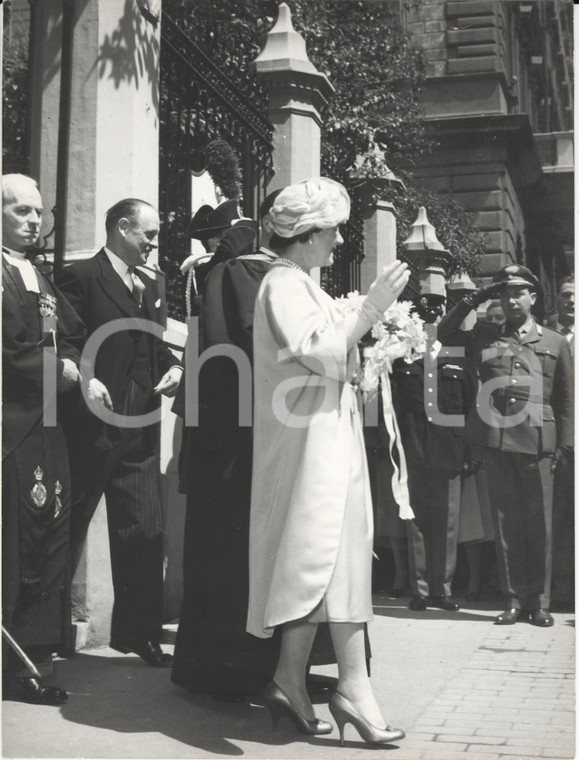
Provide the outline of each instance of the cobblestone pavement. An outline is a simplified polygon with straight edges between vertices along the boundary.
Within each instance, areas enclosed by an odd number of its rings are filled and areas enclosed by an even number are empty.
[[[74,658],[56,663],[57,683],[70,691],[69,701],[59,709],[3,701],[3,757],[106,758],[227,758],[234,756],[283,759],[326,758],[341,760],[368,756],[368,751],[381,758],[443,760],[506,760],[528,758],[571,758],[575,756],[575,724],[574,615],[557,613],[553,629],[541,629],[524,622],[508,627],[492,626],[498,603],[478,604],[453,614],[434,609],[419,613],[407,610],[406,601],[375,597],[375,619],[371,626],[373,684],[387,721],[406,730],[406,738],[395,745],[372,748],[362,742],[351,725],[346,727],[346,747],[340,748],[336,729],[330,736],[307,738],[298,735],[285,720],[273,734],[268,713],[259,703],[228,705],[189,693],[170,683],[169,671],[150,668],[133,655],[123,656],[107,648],[78,653]],[[319,718],[332,720],[326,704],[315,705]],[[166,630],[167,650],[174,637],[174,626]],[[318,669],[321,673],[335,675],[335,665]]]
[[[485,760],[525,758],[570,758],[575,756],[575,700],[574,625],[567,621],[552,629],[543,629],[521,624],[505,627],[492,627],[479,648],[473,652],[472,660],[441,692],[417,719],[408,733],[403,749],[412,757],[450,759],[469,756]]]

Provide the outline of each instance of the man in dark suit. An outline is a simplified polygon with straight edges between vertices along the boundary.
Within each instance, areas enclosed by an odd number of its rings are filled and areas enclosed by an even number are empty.
[[[535,276],[525,266],[509,265],[494,275],[494,289],[498,291],[506,318],[503,334],[494,340],[480,341],[476,330],[461,332],[460,325],[473,308],[493,295],[489,290],[469,295],[456,305],[439,324],[438,335],[444,345],[465,345],[474,354],[482,384],[478,394],[476,407],[468,418],[466,435],[470,441],[483,447],[493,514],[499,576],[507,608],[494,622],[499,625],[511,625],[522,619],[530,619],[532,624],[544,627],[553,626],[553,619],[549,612],[552,551],[553,474],[556,469],[569,456],[573,442],[573,390],[571,357],[565,337],[535,321],[531,312],[539,285]]]
[[[70,619],[69,548],[71,499],[69,464],[64,433],[52,407],[58,395],[68,394],[79,382],[78,362],[85,333],[84,326],[64,297],[30,261],[26,252],[38,241],[42,212],[42,200],[34,179],[14,173],[2,178],[2,334],[3,338],[2,501],[2,624],[35,665],[37,673],[29,671],[14,651],[6,647],[3,652],[3,695],[32,703],[54,705],[62,704],[67,698],[66,691],[39,678],[40,668],[51,660],[52,654],[69,644]]]
[[[72,415],[67,426],[70,445],[73,486],[72,524],[73,556],[78,558],[91,519],[103,493],[106,499],[113,581],[115,597],[111,629],[111,647],[123,653],[134,652],[155,667],[171,667],[172,657],[162,652],[159,643],[162,631],[163,538],[159,484],[159,426],[146,421],[159,409],[161,393],[172,397],[176,392],[183,372],[180,364],[159,337],[134,324],[110,324],[115,320],[141,318],[151,324],[158,322],[158,303],[154,282],[135,267],[145,264],[151,251],[158,246],[159,216],[154,207],[140,199],[125,199],[115,204],[106,215],[106,246],[93,257],[67,266],[59,278],[59,285],[87,326],[89,338],[102,326],[111,326],[110,334],[99,345],[94,362],[94,375],[99,384],[81,413]],[[110,412],[133,417],[138,427],[127,427],[126,421],[109,418]]]
[[[546,322],[547,326],[565,335],[570,347],[571,355],[574,356],[574,330],[575,326],[574,311],[574,280],[573,276],[567,276],[559,283],[556,301],[557,310],[555,314],[551,315]]]

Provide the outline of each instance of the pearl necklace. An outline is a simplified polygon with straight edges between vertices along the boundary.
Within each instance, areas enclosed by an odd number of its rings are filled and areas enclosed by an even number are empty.
[[[288,268],[297,270],[308,274],[308,273],[305,269],[295,262],[286,258],[281,257],[273,262],[273,266],[282,266]]]

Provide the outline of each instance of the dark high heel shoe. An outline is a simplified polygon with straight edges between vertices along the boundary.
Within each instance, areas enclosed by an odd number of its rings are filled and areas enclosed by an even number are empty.
[[[400,729],[394,729],[388,726],[382,729],[375,726],[366,720],[352,703],[337,692],[332,695],[329,704],[329,709],[338,726],[340,734],[340,745],[344,747],[344,728],[347,723],[351,723],[356,728],[362,739],[368,743],[379,744],[384,744],[393,742],[401,739],[405,737],[405,732]]]
[[[299,733],[309,735],[320,735],[332,733],[333,727],[329,722],[322,721],[317,719],[311,720],[306,719],[296,708],[292,702],[278,685],[273,681],[266,686],[263,695],[263,699],[272,716],[273,726],[273,730],[276,731],[279,720],[282,715],[286,716],[292,722]]]

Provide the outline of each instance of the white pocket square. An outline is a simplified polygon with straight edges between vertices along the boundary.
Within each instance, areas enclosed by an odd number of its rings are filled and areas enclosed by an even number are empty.
[[[160,308],[161,304],[161,298],[159,298],[155,303],[155,307],[158,308]]]

